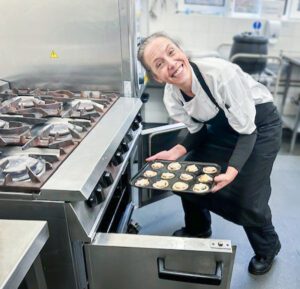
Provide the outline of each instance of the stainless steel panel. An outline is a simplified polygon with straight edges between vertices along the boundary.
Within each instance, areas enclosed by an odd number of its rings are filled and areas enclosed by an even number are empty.
[[[11,81],[14,87],[36,87],[52,89],[87,90],[97,89],[122,91],[122,77],[123,54],[121,44],[121,34],[119,14],[119,0],[104,1],[86,0],[66,0],[62,1],[56,0],[47,1],[43,0],[38,1],[34,0],[1,0],[0,37],[1,42],[0,51],[0,79],[5,79]],[[56,53],[57,58],[53,57]]]
[[[6,200],[0,199],[0,219],[38,220],[43,220],[47,221],[49,230],[49,238],[41,253],[41,257],[48,289],[64,289],[68,288],[77,289],[87,288],[85,287],[79,287],[77,279],[77,274],[75,266],[74,255],[68,231],[68,225],[66,220],[64,203],[58,202],[34,201]]]
[[[89,134],[56,171],[41,189],[41,194],[38,198],[50,200],[54,200],[75,201],[88,199],[91,193],[108,164],[139,110],[140,110],[142,102],[139,99],[122,97],[115,103],[109,111]],[[81,169],[76,169],[79,165]],[[95,152],[95,154],[90,152]]]
[[[88,276],[90,289],[100,289],[104,288],[117,289],[138,289],[142,287],[146,289],[189,289],[204,288],[208,289],[217,288],[230,288],[230,283],[235,252],[235,247],[232,247],[230,241],[225,240],[221,240],[169,237],[149,236],[117,234],[105,234],[101,233],[96,235],[94,242],[84,246],[86,255]],[[220,286],[199,284],[169,280],[159,278],[158,267],[158,259],[162,257],[165,261],[165,265],[169,270],[207,274],[214,274],[217,262],[223,262],[222,279]]]
[[[6,289],[18,287],[39,254],[49,236],[48,228],[46,222],[11,220],[0,220],[0,257],[0,288]]]
[[[81,240],[85,242],[91,242],[95,235],[97,230],[97,228],[102,219],[104,211],[106,210],[112,197],[113,197],[117,185],[124,171],[129,164],[131,155],[133,151],[136,147],[137,141],[139,137],[140,131],[138,131],[132,141],[131,146],[128,152],[124,156],[124,160],[116,172],[112,172],[114,183],[106,189],[104,190],[105,200],[97,206],[91,208],[84,202],[75,202],[66,204],[66,212],[69,224],[70,236],[72,240]]]

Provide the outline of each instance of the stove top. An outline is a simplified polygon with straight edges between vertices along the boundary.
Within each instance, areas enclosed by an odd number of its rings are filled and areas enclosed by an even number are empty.
[[[112,92],[104,93],[97,91],[72,92],[64,90],[54,91],[46,91],[25,89],[23,90],[8,90],[0,93],[0,190],[10,191],[35,192],[39,192],[40,188],[59,166],[102,118],[118,99],[118,95]]]

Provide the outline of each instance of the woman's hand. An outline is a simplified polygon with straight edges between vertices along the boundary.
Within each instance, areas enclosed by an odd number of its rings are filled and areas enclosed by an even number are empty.
[[[229,165],[225,174],[221,174],[217,176],[214,178],[215,184],[213,188],[212,187],[212,192],[216,192],[229,184],[234,180],[238,173],[238,169],[237,171],[234,167],[230,167]]]
[[[169,150],[165,150],[158,153],[154,155],[147,158],[146,161],[153,161],[157,159],[165,160],[169,160],[171,161],[176,160],[187,153],[187,151],[184,146],[183,146],[179,144]]]

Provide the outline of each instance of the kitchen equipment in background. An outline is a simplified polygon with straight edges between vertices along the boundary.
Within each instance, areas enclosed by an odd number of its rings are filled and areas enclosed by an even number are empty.
[[[249,32],[245,32],[234,36],[233,40],[234,40],[233,44],[231,48],[230,56],[231,60],[236,54],[246,53],[244,54],[251,54],[268,55],[268,39],[263,36],[255,35]],[[256,58],[240,57],[232,61],[240,66],[242,70],[250,74],[258,74],[263,72],[266,67],[267,61],[265,58]]]

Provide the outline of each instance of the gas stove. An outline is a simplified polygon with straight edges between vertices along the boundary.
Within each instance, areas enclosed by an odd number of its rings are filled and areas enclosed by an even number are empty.
[[[22,89],[18,90],[14,89],[0,93],[0,190],[30,192],[30,193],[39,192],[40,189],[47,180],[93,128],[102,118],[112,106],[117,101],[119,97],[116,93],[103,93],[99,91],[85,91],[76,93],[65,90],[54,91]]]

